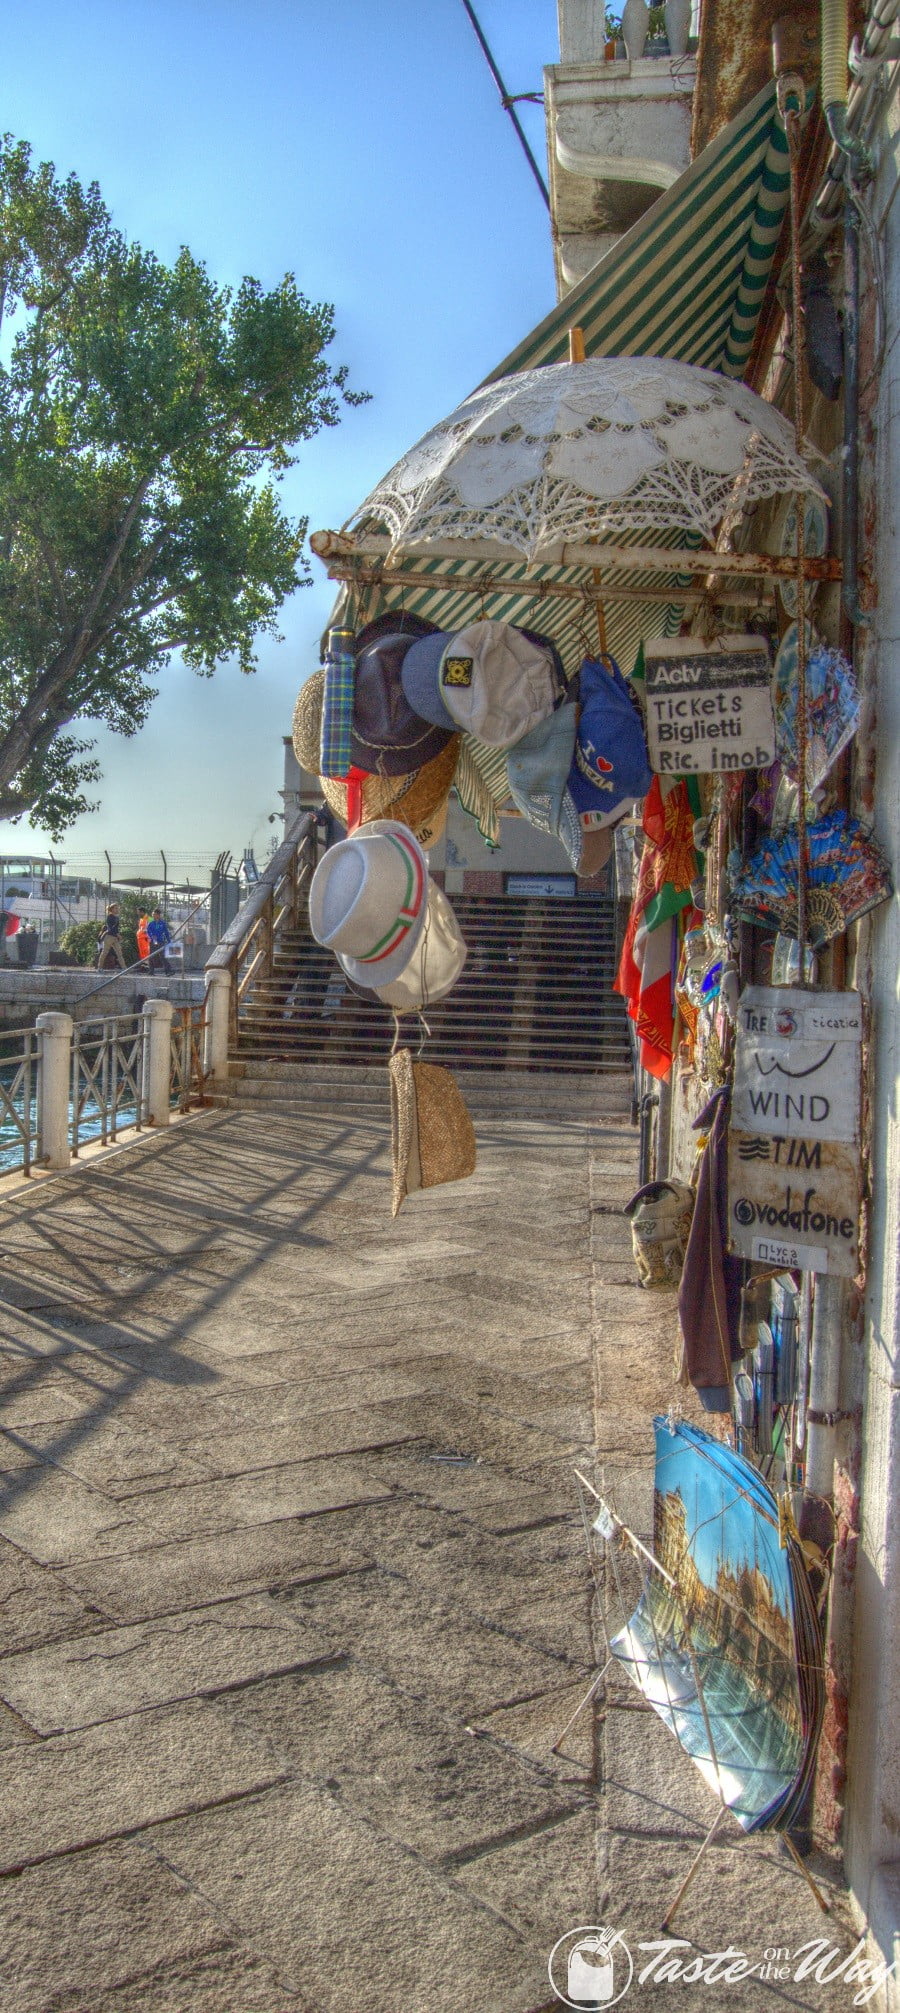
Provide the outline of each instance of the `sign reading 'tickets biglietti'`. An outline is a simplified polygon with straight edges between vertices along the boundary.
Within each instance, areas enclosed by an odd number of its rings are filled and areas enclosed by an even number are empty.
[[[645,659],[648,749],[651,766],[662,776],[739,773],[769,766],[776,756],[769,647],[758,637],[733,635],[706,644],[694,637],[652,641],[645,645]]]

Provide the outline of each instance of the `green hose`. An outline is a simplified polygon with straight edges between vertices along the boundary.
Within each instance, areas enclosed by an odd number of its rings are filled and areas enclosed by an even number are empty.
[[[848,94],[848,0],[821,0],[821,83],[822,103],[827,115],[828,107],[846,105]]]

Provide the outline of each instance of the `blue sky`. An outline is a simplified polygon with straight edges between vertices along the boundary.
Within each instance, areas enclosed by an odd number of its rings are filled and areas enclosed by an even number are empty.
[[[548,216],[459,0],[337,0],[329,7],[301,0],[46,0],[5,13],[1,124],[63,172],[97,180],[120,228],[169,260],[185,242],[222,284],[249,272],[270,286],[291,269],[308,298],[333,302],[338,330],[330,355],[373,400],[306,445],[283,490],[286,507],[308,515],[311,529],[340,524],[396,457],[471,388],[554,303]],[[333,592],[313,560],[317,585],[297,593],[283,611],[284,644],[263,643],[254,680],[227,666],[210,683],[171,665],[147,727],[131,742],[103,733],[97,743],[104,770],[100,811],[77,821],[58,850],[69,857],[166,845],[178,854],[238,851],[252,838],[264,852],[282,773],[282,746],[297,689],[314,663]],[[511,92],[541,91],[543,65],[559,60],[554,0],[479,0],[480,20]],[[0,849],[47,850],[47,841],[24,824],[0,827]],[[541,109],[522,106],[520,113],[542,170],[546,154]]]

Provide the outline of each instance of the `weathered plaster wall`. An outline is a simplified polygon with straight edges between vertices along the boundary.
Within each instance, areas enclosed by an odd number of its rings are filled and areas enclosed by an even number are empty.
[[[871,1181],[870,1248],[866,1302],[862,1485],[857,1566],[845,1839],[847,1872],[855,1893],[887,1958],[900,1957],[900,1521],[896,1506],[900,1500],[900,1012],[897,1005],[900,964],[900,898],[896,897],[873,917],[867,950],[873,1019],[871,1102]],[[873,815],[877,834],[900,878],[900,201],[890,202],[900,169],[900,116],[894,99],[879,135],[879,165],[871,200],[875,223],[881,225],[886,301],[884,356],[880,379],[872,384],[874,435],[862,495],[862,563],[874,562],[878,602],[873,630],[860,649],[863,673],[875,674],[869,748],[874,759]],[[895,1978],[888,1990],[888,2006],[900,2008],[900,1986]],[[873,334],[872,281],[868,276],[866,297]],[[870,782],[864,769],[860,779],[863,800]]]

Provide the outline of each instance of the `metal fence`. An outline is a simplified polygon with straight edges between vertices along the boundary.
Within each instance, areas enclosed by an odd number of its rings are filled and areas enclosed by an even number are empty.
[[[145,1015],[135,1013],[91,1018],[75,1025],[71,1034],[67,1132],[73,1158],[89,1143],[113,1144],[124,1130],[142,1130],[150,1121],[151,1030]],[[0,1175],[29,1173],[47,1159],[44,1109],[43,1034],[36,1027],[0,1032]],[[169,1055],[169,1107],[183,1114],[208,1103],[207,1034],[208,1022],[204,1005],[176,1009],[171,1029]]]
[[[33,1028],[4,1030],[0,1038],[0,1173],[13,1169],[29,1173],[37,1154],[39,1117],[39,1072],[40,1038]]]
[[[208,1101],[206,1093],[205,1041],[207,1022],[204,1006],[187,1006],[175,1010],[171,1032],[170,1105],[182,1112],[199,1107]]]
[[[141,1127],[144,1116],[143,1078],[144,1072],[145,1027],[141,1015],[131,1014],[91,1019],[75,1025],[72,1043],[70,1124],[72,1154],[77,1156],[81,1144],[97,1141],[104,1145],[115,1142],[121,1128]]]

